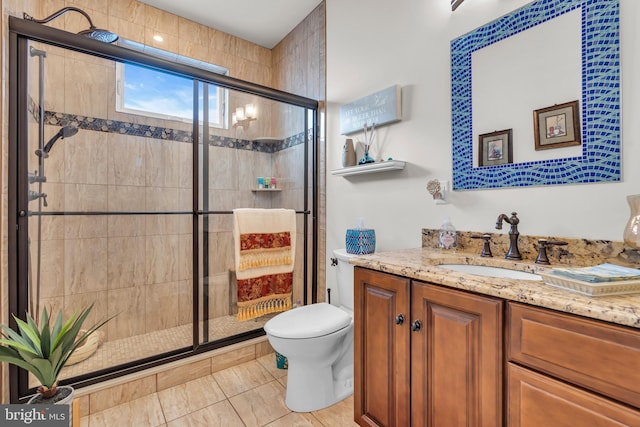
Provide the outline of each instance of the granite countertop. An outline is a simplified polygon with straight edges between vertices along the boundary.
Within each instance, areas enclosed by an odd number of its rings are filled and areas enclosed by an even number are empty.
[[[547,273],[553,266],[541,266],[529,261],[513,261],[502,258],[484,258],[473,254],[426,248],[416,248],[363,255],[351,259],[350,263],[358,266],[451,287],[564,312],[636,328],[640,328],[640,293],[624,295],[591,297],[546,285],[543,281],[521,280],[480,276],[452,271],[438,266],[440,264],[467,264],[499,267],[534,273]]]

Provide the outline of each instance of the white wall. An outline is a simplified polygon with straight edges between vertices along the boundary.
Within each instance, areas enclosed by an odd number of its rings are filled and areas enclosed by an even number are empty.
[[[403,87],[403,121],[378,130],[378,145],[382,142],[381,157],[408,161],[405,170],[346,178],[327,174],[327,256],[333,248],[344,247],[345,230],[354,226],[356,217],[365,216],[365,225],[376,230],[378,251],[421,246],[421,227],[438,228],[446,215],[459,230],[495,232],[496,217],[501,213],[519,212],[521,234],[622,241],[623,230],[629,215],[626,195],[640,193],[640,129],[637,118],[640,113],[640,89],[638,85],[640,41],[636,23],[640,21],[640,3],[636,0],[620,0],[622,100],[622,181],[617,183],[588,184],[462,191],[453,192],[450,205],[435,205],[425,187],[430,178],[452,180],[451,143],[450,48],[451,40],[531,2],[527,0],[468,0],[452,14],[449,0],[398,1],[386,0],[327,0],[327,169],[331,170],[341,168],[341,151],[345,137],[339,133],[339,107],[396,83]]]

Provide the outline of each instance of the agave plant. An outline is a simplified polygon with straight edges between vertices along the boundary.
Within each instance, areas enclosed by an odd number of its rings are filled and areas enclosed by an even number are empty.
[[[32,373],[41,384],[36,390],[45,398],[53,397],[56,393],[58,377],[66,362],[73,353],[87,338],[111,319],[109,318],[96,324],[79,335],[82,325],[93,308],[93,303],[78,314],[74,313],[68,320],[64,321],[62,310],[58,313],[55,321],[51,326],[50,317],[45,307],[40,318],[40,327],[28,312],[26,322],[14,316],[18,329],[18,333],[5,325],[0,325],[2,332],[0,332],[0,360],[20,367]]]

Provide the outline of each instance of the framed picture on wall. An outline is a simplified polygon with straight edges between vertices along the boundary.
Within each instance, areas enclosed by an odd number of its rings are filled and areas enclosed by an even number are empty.
[[[581,136],[579,118],[578,100],[536,110],[533,115],[534,125],[535,150],[541,150],[571,146],[581,145]]]
[[[479,159],[478,164],[480,167],[513,163],[512,140],[512,129],[505,129],[507,130],[496,131],[489,133],[479,135]]]

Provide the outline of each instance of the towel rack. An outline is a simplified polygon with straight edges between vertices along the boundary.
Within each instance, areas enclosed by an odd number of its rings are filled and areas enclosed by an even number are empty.
[[[31,211],[23,212],[24,211],[19,212],[19,216],[78,216],[85,215],[89,216],[102,215],[112,215],[110,216],[119,215],[183,215],[192,214],[192,211],[70,211],[49,211],[45,212]],[[199,215],[220,214],[233,214],[233,211],[203,211],[199,210],[195,213]],[[311,210],[304,210],[300,211],[296,210],[296,214],[310,214]]]

